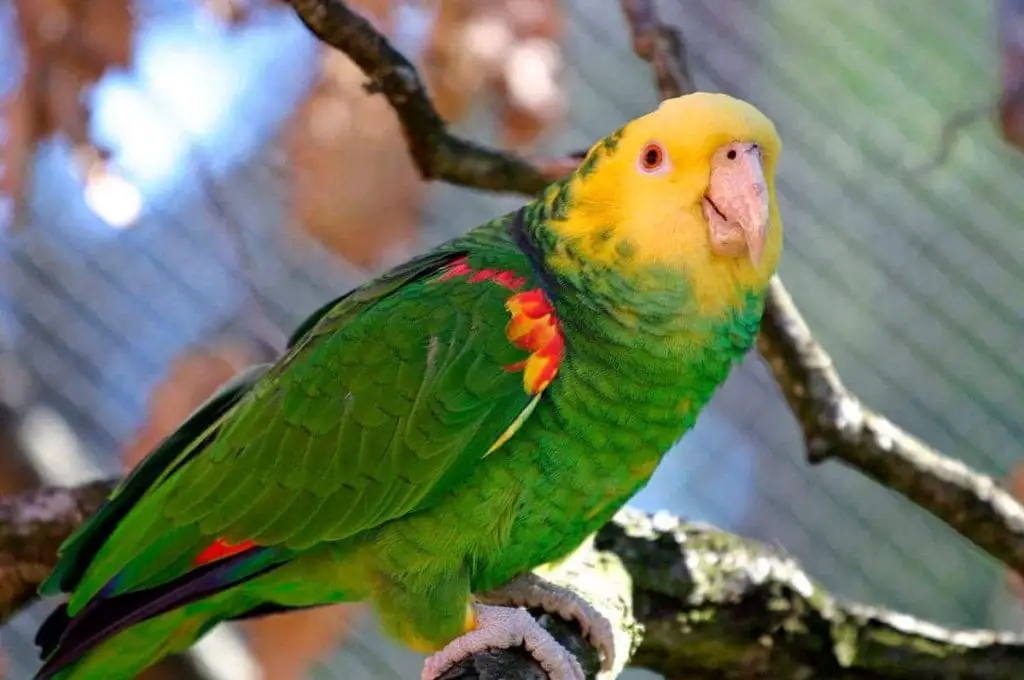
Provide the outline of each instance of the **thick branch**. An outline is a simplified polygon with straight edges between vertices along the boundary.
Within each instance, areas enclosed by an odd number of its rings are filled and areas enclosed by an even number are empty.
[[[708,527],[683,523],[668,514],[648,515],[635,511],[623,511],[596,536],[595,548],[616,555],[633,579],[634,613],[646,631],[632,662],[673,678],[733,678],[737,679],[824,678],[835,680],[912,680],[1020,678],[1024,672],[1024,638],[987,631],[953,631],[880,609],[840,603],[813,582],[793,559],[773,548]]]
[[[595,551],[592,542],[588,541],[566,560],[555,567],[538,569],[536,573],[547,580],[576,590],[611,622],[616,634],[616,664],[608,677],[617,677],[627,664],[640,639],[641,628],[633,617],[631,592],[632,581],[621,561],[612,553]],[[477,654],[449,670],[440,680],[548,680],[547,674],[522,648]],[[565,648],[576,656],[589,677],[593,678],[600,668],[600,657],[583,636],[579,626],[541,611],[530,611],[537,619]]]
[[[817,677],[839,680],[937,680],[942,679],[1003,680],[1024,677],[1024,639],[985,631],[952,631],[886,611],[838,603],[812,581],[793,559],[773,548],[705,526],[683,523],[664,512],[654,516],[635,511],[623,511],[565,563],[541,573],[545,578],[577,589],[611,620],[620,635],[617,656],[624,665],[634,645],[639,644],[631,661],[672,678],[758,680]],[[55,563],[57,547],[110,490],[114,482],[99,482],[72,489],[48,488],[14,496],[0,502],[0,584],[0,624],[34,596],[35,589]],[[476,656],[451,671],[445,680],[547,680],[541,669],[522,650],[505,650]],[[599,660],[576,626],[544,615],[541,620],[593,672]]]
[[[112,487],[111,482],[97,482],[73,489],[47,488],[0,498],[0,625],[35,597],[36,590],[55,565],[58,547],[83,520],[97,510]]]

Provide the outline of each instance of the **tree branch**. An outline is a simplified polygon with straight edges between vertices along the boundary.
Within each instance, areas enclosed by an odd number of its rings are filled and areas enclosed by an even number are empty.
[[[365,19],[342,2],[333,0],[289,0],[306,26],[319,40],[346,54],[370,79],[369,90],[385,94],[401,121],[414,160],[424,178],[488,191],[536,194],[550,182],[550,178],[517,155],[487,148],[449,133],[446,124],[432,103],[415,67],[379,32]]]
[[[112,487],[112,482],[97,482],[72,489],[49,487],[0,498],[0,625],[36,597],[36,590],[56,564],[57,550],[60,545],[83,520],[98,509]]]
[[[810,463],[817,463],[834,458],[903,495],[937,517],[993,557],[1018,572],[1024,573],[1024,508],[992,478],[974,471],[960,461],[942,455],[863,404],[844,386],[826,351],[817,343],[782,283],[776,279],[769,291],[758,344],[803,431]]]
[[[633,611],[646,630],[632,664],[645,667],[671,678],[729,678],[751,680],[812,677],[839,680],[914,680],[1019,678],[1024,670],[1024,638],[987,631],[953,631],[881,609],[841,603],[815,584],[794,560],[779,550],[705,526],[683,523],[665,512],[653,516],[625,509],[597,534],[595,548],[617,557],[633,579]]]
[[[539,573],[545,578],[576,589],[609,618],[620,635],[616,656],[623,666],[638,643],[631,662],[673,678],[757,680],[818,677],[839,680],[1011,680],[1024,675],[1024,638],[987,631],[953,631],[883,610],[837,602],[810,579],[794,560],[779,550],[702,525],[684,523],[666,513],[653,515],[626,509],[564,563]],[[95,511],[116,482],[112,480],[71,489],[45,488],[0,500],[0,624],[35,596],[35,590],[55,563],[57,548],[87,515]],[[475,656],[450,671],[443,680],[548,680],[538,665],[522,650],[503,650]],[[575,625],[537,612],[542,623],[593,672],[600,662]]]

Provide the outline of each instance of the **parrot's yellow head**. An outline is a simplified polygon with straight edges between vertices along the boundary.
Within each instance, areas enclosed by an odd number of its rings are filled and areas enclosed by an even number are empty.
[[[592,147],[566,188],[568,206],[565,220],[556,220],[552,227],[572,243],[575,256],[640,276],[646,271],[678,269],[692,287],[698,306],[710,314],[738,304],[749,292],[763,290],[776,269],[782,249],[782,226],[776,202],[774,180],[782,143],[772,122],[752,104],[726,95],[700,92],[664,101],[657,110],[633,121]]]

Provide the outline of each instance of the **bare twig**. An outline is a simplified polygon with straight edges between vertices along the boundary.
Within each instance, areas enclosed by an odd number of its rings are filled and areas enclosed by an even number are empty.
[[[998,104],[990,101],[986,101],[979,104],[975,104],[953,113],[942,125],[937,149],[931,158],[919,165],[908,170],[908,179],[913,179],[927,174],[944,166],[950,157],[955,145],[968,126],[982,119],[996,109]]]
[[[633,47],[638,56],[650,63],[655,75],[657,88],[662,99],[671,99],[696,90],[689,66],[682,34],[676,29],[661,22],[651,0],[621,0],[620,4],[630,31]]]
[[[536,194],[550,182],[542,173],[517,155],[490,149],[450,134],[445,123],[429,98],[425,87],[414,66],[399,52],[368,21],[338,0],[290,0],[306,27],[323,42],[345,53],[370,79],[370,90],[382,92],[394,108],[403,126],[415,163],[425,178],[484,190]]]
[[[804,432],[808,457],[812,463],[835,458],[900,493],[939,518],[994,557],[1019,572],[1024,572],[1024,510],[1017,501],[991,478],[974,471],[962,463],[938,453],[879,414],[867,409],[845,388],[828,355],[815,340],[782,283],[776,280],[770,289],[758,344]]]

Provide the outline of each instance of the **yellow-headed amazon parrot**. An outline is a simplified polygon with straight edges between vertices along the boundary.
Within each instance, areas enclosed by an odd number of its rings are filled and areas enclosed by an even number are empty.
[[[37,679],[86,680],[128,679],[169,653],[184,650],[217,623],[337,602],[370,601],[389,635],[429,654],[422,678],[432,680],[473,651],[524,644],[554,680],[580,680],[584,675],[574,659],[517,604],[576,617],[610,663],[610,628],[578,595],[531,575],[531,569],[566,556],[602,525],[648,480],[665,452],[692,426],[700,410],[756,338],[768,284],[781,255],[782,230],[772,182],[782,145],[772,122],[752,105],[724,94],[698,93],[671,99],[595,144],[572,175],[551,185],[535,200],[393,269],[321,308],[299,327],[279,361],[247,370],[227,384],[159,445],[61,549],[59,562],[40,592],[69,594],[36,635],[45,661]]]

